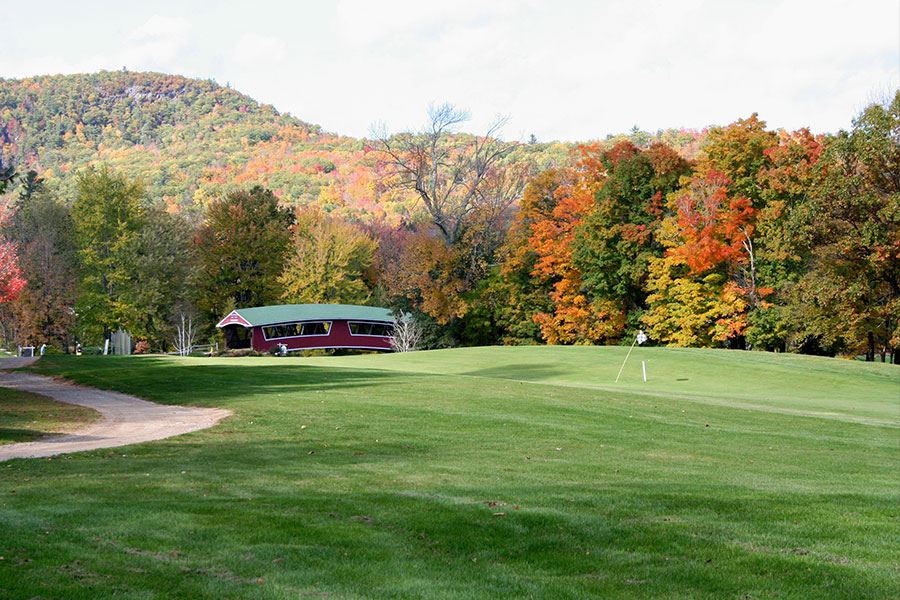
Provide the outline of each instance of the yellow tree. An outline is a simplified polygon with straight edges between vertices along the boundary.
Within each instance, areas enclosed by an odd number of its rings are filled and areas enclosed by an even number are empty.
[[[377,246],[375,240],[354,224],[329,216],[317,209],[299,209],[296,214],[296,222],[293,228],[292,246],[279,282],[283,287],[282,297],[286,302],[301,303],[365,303],[370,298],[370,288],[367,280]]]

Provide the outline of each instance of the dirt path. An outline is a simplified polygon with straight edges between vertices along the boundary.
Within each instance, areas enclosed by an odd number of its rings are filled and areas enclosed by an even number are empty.
[[[18,368],[31,363],[33,359],[5,359],[0,359],[0,386],[40,394],[58,401],[92,408],[101,414],[100,420],[70,433],[48,437],[38,441],[0,446],[0,461],[21,458],[47,457],[60,454],[126,445],[162,439],[211,427],[232,412],[216,408],[199,408],[161,405],[124,394],[80,386],[29,373],[9,372],[3,370]]]

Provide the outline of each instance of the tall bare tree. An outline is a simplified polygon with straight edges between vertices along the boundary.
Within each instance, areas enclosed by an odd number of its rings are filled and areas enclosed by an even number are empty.
[[[503,160],[515,147],[514,143],[504,142],[497,137],[506,119],[498,118],[482,136],[456,135],[455,128],[469,118],[468,112],[458,109],[449,103],[429,108],[429,124],[421,131],[389,135],[383,125],[374,135],[382,153],[386,179],[389,185],[415,192],[422,201],[433,222],[448,243],[452,245],[462,236],[468,218],[474,211],[485,210],[499,216],[504,213],[520,195],[525,183],[525,173],[520,169],[512,169],[503,164]]]
[[[418,350],[424,336],[424,331],[422,325],[412,314],[401,312],[395,315],[395,322],[391,339],[391,348],[396,352],[409,352]]]
[[[197,332],[194,326],[192,316],[181,312],[175,326],[175,339],[173,340],[176,352],[181,356],[189,356],[196,342]]]

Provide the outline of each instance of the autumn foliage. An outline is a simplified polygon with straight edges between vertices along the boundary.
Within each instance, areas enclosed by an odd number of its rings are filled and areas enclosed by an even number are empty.
[[[534,267],[535,276],[552,284],[551,299],[554,311],[534,314],[534,321],[540,326],[542,335],[548,343],[597,343],[616,337],[621,329],[624,319],[621,309],[613,302],[594,302],[584,292],[580,273],[572,261],[573,244],[577,227],[594,208],[596,192],[604,180],[603,165],[599,158],[600,148],[596,145],[579,147],[579,159],[566,177],[566,182],[560,184],[553,193],[555,205],[548,215],[532,224],[532,234],[529,241],[537,257]]]
[[[413,313],[434,338],[424,344],[628,344],[642,328],[653,344],[736,348],[900,358],[900,145],[900,97],[866,108],[849,130],[830,135],[770,129],[757,114],[706,130],[636,131],[585,145],[502,141],[496,129],[476,136],[458,130],[467,113],[444,105],[431,110],[431,128],[361,140],[332,134],[213,83],[147,73],[105,73],[0,81],[0,152],[16,162],[21,189],[8,190],[0,201],[19,207],[14,224],[6,212],[0,216],[0,337],[67,344],[76,338],[93,341],[121,326],[158,348],[164,348],[171,315],[193,310],[208,336],[215,336],[214,322],[232,307],[287,302],[371,303]],[[35,196],[39,179],[48,185]]]
[[[17,297],[26,284],[19,266],[16,243],[0,238],[0,303],[9,302]],[[0,207],[0,227],[9,219],[8,212],[4,208]]]
[[[693,177],[688,186],[674,195],[673,200],[675,234],[679,243],[668,251],[671,255],[681,258],[693,274],[705,273],[727,263],[744,263],[747,259],[744,243],[753,233],[753,220],[755,212],[749,199],[743,196],[729,196],[730,180],[722,173],[710,171],[702,175]]]

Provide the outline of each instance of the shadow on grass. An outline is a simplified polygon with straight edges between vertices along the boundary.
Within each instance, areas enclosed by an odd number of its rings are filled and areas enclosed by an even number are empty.
[[[4,444],[34,441],[39,438],[47,436],[54,435],[54,433],[31,429],[14,428],[0,427],[0,448]]]
[[[376,385],[387,379],[397,380],[415,375],[363,369],[333,368],[317,366],[289,364],[284,365],[256,364],[249,360],[227,364],[186,363],[154,357],[130,358],[54,358],[47,361],[42,361],[30,370],[36,373],[62,377],[84,385],[123,392],[165,404],[218,405],[224,400],[239,399],[262,394],[289,394],[313,389],[320,391],[358,388]]]
[[[545,380],[551,377],[561,375],[565,373],[561,368],[554,367],[532,363],[523,363],[521,364],[511,364],[494,367],[490,367],[464,372],[463,375],[491,378],[506,379],[528,381],[540,381]]]

